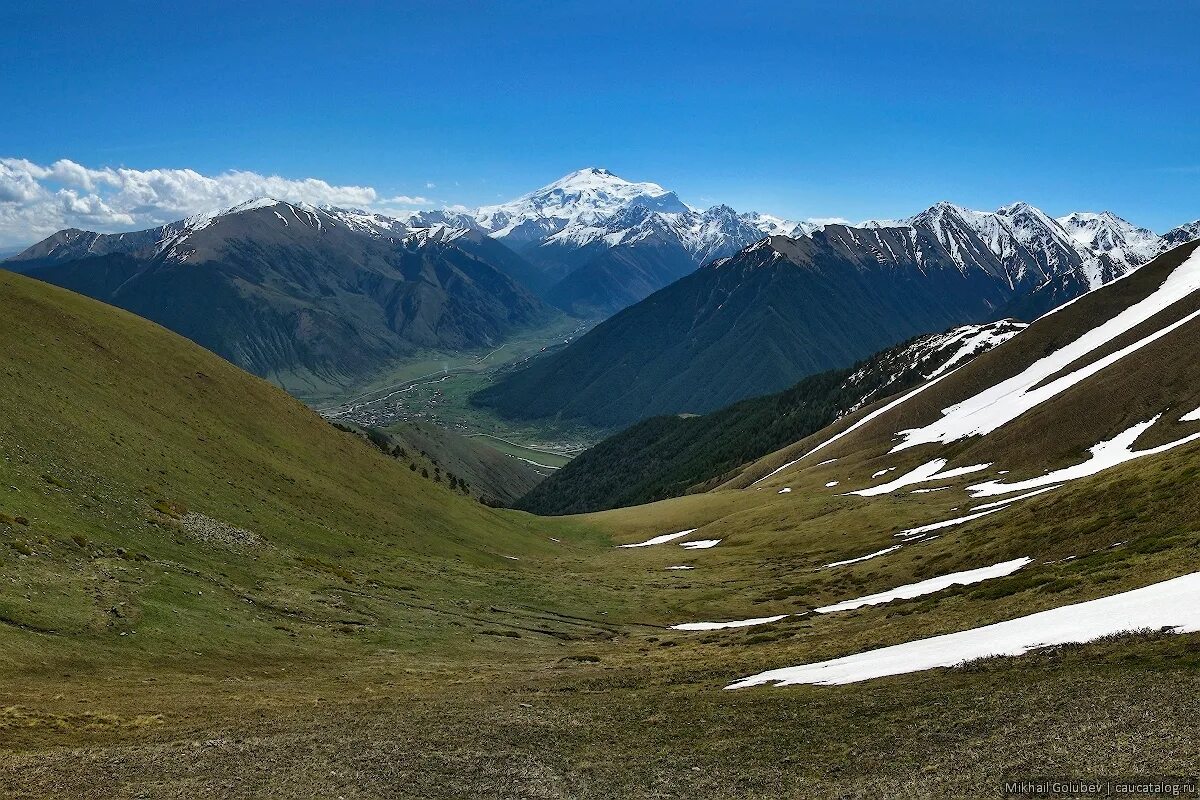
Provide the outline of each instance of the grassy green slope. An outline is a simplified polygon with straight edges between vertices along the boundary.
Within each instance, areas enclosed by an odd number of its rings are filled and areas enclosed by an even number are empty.
[[[430,423],[411,420],[393,424],[386,429],[367,428],[334,421],[335,426],[355,431],[364,436],[383,452],[408,465],[411,471],[436,482],[444,482],[452,489],[493,506],[508,505],[540,482],[552,469],[535,466],[522,459],[505,453],[488,445],[482,437],[469,437]]]
[[[434,639],[470,622],[471,603],[536,605],[553,609],[564,597],[528,578],[538,560],[594,546],[595,540],[571,525],[554,527],[559,544],[549,541],[548,526],[527,516],[498,512],[415,475],[352,435],[338,431],[287,395],[177,336],[122,311],[16,275],[0,272],[0,407],[11,410],[0,419],[0,561],[9,580],[0,592],[0,664],[28,664],[30,659],[109,649],[112,656],[190,662],[195,654],[308,653],[353,648],[356,641],[401,646]],[[219,536],[249,543],[222,545],[202,540],[213,527]],[[524,562],[504,558],[518,551]]]

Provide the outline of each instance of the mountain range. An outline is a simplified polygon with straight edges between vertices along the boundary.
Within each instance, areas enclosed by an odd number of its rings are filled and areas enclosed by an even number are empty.
[[[356,213],[260,199],[226,210],[131,234],[100,234],[76,230],[61,231],[4,263],[9,268],[125,308],[184,335],[245,369],[297,391],[324,384],[340,385],[366,377],[397,358],[425,349],[460,349],[492,345],[515,331],[552,320],[557,314],[507,274],[521,260],[499,242],[472,231],[431,223],[430,227],[367,228]]]
[[[833,224],[797,237],[770,236],[694,272],[614,316],[551,356],[531,363],[475,395],[475,401],[510,417],[572,419],[607,428],[621,428],[653,415],[708,412],[746,397],[779,391],[807,375],[841,367],[918,334],[1013,316],[1027,320],[1120,277],[1187,234],[1186,226],[1159,238],[1112,215],[1075,214],[1058,220],[1023,202],[991,212],[974,211],[942,202],[905,221],[869,221],[857,227]]]
[[[1023,202],[985,213],[942,202],[905,220],[817,226],[719,205],[697,210],[657,183],[627,181],[603,169],[588,167],[507,203],[478,209],[417,211],[394,217],[368,211],[287,203],[265,198],[143,231],[109,234],[63,230],[4,262],[7,267],[124,307],[171,328],[261,376],[298,392],[354,384],[421,350],[449,351],[495,345],[514,333],[551,321],[561,311],[592,321],[610,317],[593,331],[478,394],[476,402],[521,419],[558,418],[614,429],[655,414],[710,411],[742,398],[781,390],[808,374],[842,367],[917,334],[1011,316],[1027,320],[1125,274],[1165,248],[1196,236],[1200,221],[1159,236],[1109,213],[1075,213],[1056,219]]]

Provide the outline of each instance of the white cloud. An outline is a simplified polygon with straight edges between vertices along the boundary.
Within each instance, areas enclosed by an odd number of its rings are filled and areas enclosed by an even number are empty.
[[[832,224],[850,225],[852,223],[848,219],[840,217],[810,217],[805,219],[805,222],[821,226]]]
[[[398,205],[402,206],[425,205],[431,202],[428,198],[421,196],[415,196],[400,195],[380,200],[379,204],[386,206],[394,206]]]
[[[337,186],[316,178],[293,179],[233,169],[210,177],[190,169],[168,169],[90,168],[69,160],[59,160],[48,166],[17,158],[0,158],[0,247],[33,243],[63,228],[76,227],[104,231],[124,231],[152,227],[203,212],[219,210],[262,195],[289,201],[378,209],[430,204],[426,197],[400,195],[384,199],[370,186]]]

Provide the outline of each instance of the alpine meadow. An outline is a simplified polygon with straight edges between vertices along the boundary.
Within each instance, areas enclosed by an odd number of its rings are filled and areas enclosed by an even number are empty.
[[[1200,8],[1190,1],[982,5],[923,0],[892,4],[599,2],[438,4],[67,4],[41,0],[0,9],[0,313],[0,796],[18,798],[420,799],[1176,797],[1200,793],[1200,193],[1200,50],[1192,42]]]

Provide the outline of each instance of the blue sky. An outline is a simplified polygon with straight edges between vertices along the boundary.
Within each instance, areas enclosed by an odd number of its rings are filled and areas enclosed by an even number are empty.
[[[582,166],[603,166],[628,179],[657,181],[696,205],[718,202],[795,218],[837,216],[854,219],[908,215],[942,198],[985,209],[1023,198],[1053,213],[1107,208],[1159,231],[1200,216],[1200,3],[1150,2],[1135,11],[1111,2],[899,3],[707,2],[312,3],[294,0],[286,3],[6,3],[0,11],[0,155],[45,165],[64,158],[89,167],[189,168],[208,175],[237,170],[374,188],[382,195],[421,196],[436,204],[478,205],[516,196]]]

